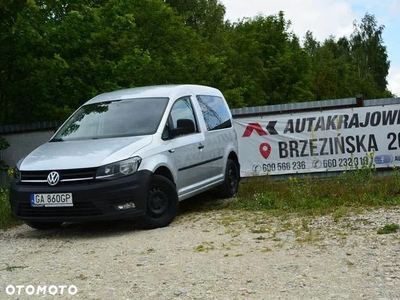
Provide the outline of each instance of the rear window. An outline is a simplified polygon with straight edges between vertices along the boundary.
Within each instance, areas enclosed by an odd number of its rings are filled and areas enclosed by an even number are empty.
[[[232,127],[231,116],[228,108],[225,101],[222,97],[202,95],[198,95],[197,99],[200,105],[207,129],[209,131],[221,129],[228,128]]]

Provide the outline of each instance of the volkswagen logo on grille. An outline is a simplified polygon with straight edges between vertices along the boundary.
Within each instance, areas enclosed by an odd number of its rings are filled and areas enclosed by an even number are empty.
[[[49,185],[54,186],[57,184],[58,184],[59,180],[60,180],[60,176],[58,172],[52,171],[54,172],[49,173],[49,175],[47,177],[47,181]]]

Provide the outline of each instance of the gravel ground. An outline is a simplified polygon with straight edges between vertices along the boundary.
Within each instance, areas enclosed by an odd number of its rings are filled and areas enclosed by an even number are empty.
[[[179,216],[169,227],[149,231],[139,230],[134,222],[124,221],[112,223],[68,224],[57,230],[47,231],[36,231],[24,225],[0,232],[0,299],[220,299],[400,299],[400,232],[378,235],[377,230],[390,223],[400,223],[400,208],[367,211],[350,214],[335,221],[332,216],[314,217],[275,217],[265,213],[236,212],[224,209],[205,212],[188,211]],[[45,295],[40,288],[48,288]],[[18,286],[22,286],[18,296]],[[34,296],[27,295],[34,292]]]

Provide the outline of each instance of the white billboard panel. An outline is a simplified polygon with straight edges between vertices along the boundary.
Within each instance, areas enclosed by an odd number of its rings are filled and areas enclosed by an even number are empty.
[[[239,141],[241,172],[242,176],[262,175],[267,174],[273,175],[333,171],[339,171],[359,167],[363,164],[374,163],[376,168],[400,166],[400,105],[380,106],[307,112],[288,114],[241,118],[234,119]]]

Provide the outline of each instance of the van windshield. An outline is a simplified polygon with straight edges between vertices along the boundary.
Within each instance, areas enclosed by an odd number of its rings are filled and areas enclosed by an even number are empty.
[[[51,141],[57,141],[81,139],[94,139],[146,135],[153,134],[156,132],[168,102],[168,98],[142,98],[138,99],[129,99],[110,101],[85,105],[75,112],[65,124],[60,129]]]

